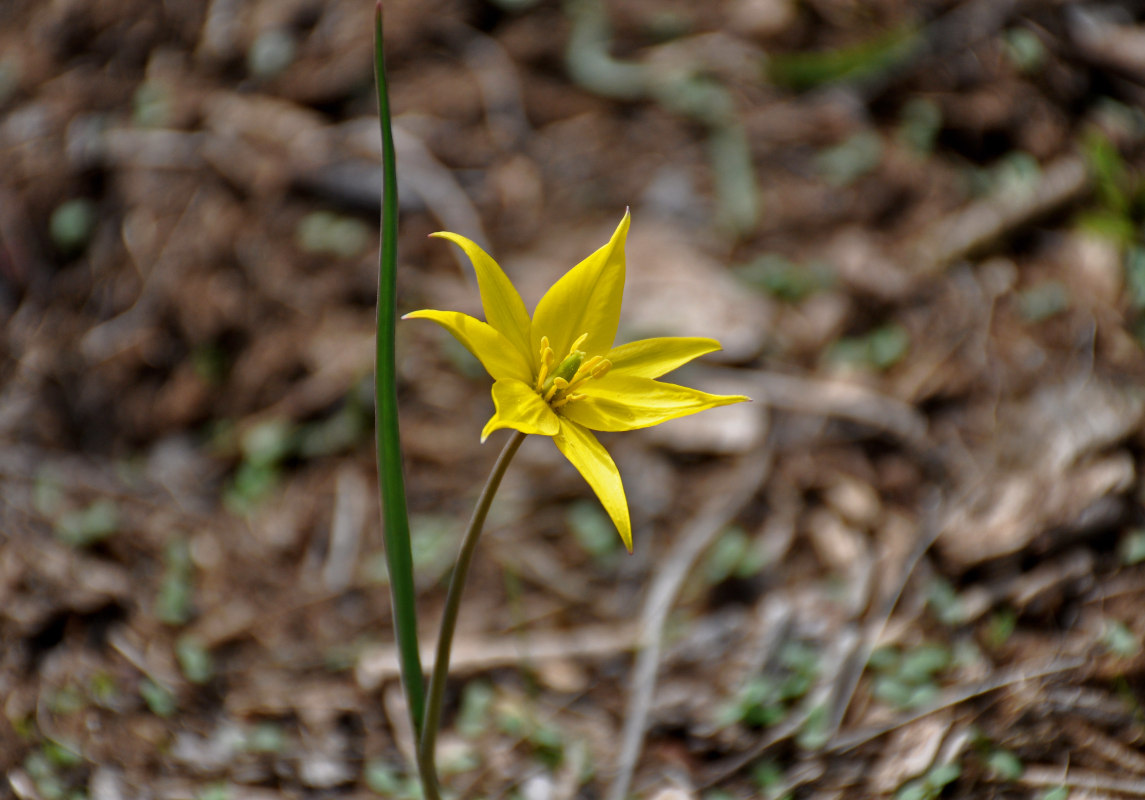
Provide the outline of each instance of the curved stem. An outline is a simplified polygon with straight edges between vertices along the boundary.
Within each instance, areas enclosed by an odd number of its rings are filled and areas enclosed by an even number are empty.
[[[469,566],[493,499],[510,462],[527,434],[515,431],[512,437],[505,445],[479,497],[463,539],[450,581],[429,685],[418,756],[420,762],[428,765],[432,771],[445,687],[448,675],[452,642]]]

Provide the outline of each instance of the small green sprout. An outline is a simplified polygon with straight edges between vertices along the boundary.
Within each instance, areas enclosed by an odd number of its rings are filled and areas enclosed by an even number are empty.
[[[164,560],[165,567],[155,605],[155,616],[165,624],[177,626],[186,624],[192,616],[194,587],[193,588],[194,568],[189,545],[183,537],[176,537],[167,544]]]
[[[365,767],[363,777],[366,786],[374,793],[387,800],[420,800],[423,796],[422,790],[416,777],[403,774],[396,768],[381,760],[370,760]]]
[[[273,28],[261,32],[250,46],[247,55],[247,70],[251,76],[262,79],[269,79],[277,76],[287,69],[296,58],[297,44],[292,34],[288,31],[277,28]]]
[[[816,167],[821,177],[832,186],[840,188],[848,186],[877,168],[883,158],[883,144],[879,135],[873,131],[860,131],[836,146],[823,150],[816,158]]]
[[[563,761],[566,744],[560,730],[550,725],[544,724],[535,724],[526,739],[533,749],[534,758],[538,761],[551,769],[558,767]]]
[[[45,756],[54,766],[67,769],[81,764],[85,761],[78,748],[72,746],[56,740],[47,740],[41,748]]]
[[[949,668],[952,662],[952,653],[947,647],[935,644],[924,644],[902,653],[898,648],[880,648],[872,654],[869,665],[876,674],[872,690],[877,699],[900,710],[920,707],[933,701],[938,693],[936,678],[939,673]]]
[[[750,728],[762,728],[774,725],[786,717],[793,705],[810,691],[820,670],[820,653],[807,643],[794,640],[784,644],[776,660],[776,674],[754,676],[746,682],[733,700],[722,708],[717,714],[717,723],[723,727],[738,722]]]
[[[65,514],[58,521],[55,528],[56,536],[65,543],[76,548],[87,547],[107,539],[119,531],[119,511],[115,502],[107,498],[96,501],[84,509]]]
[[[87,699],[77,686],[68,684],[61,688],[49,694],[47,701],[47,708],[55,715],[68,715],[83,710],[87,705]]]
[[[943,123],[942,111],[935,102],[926,98],[913,98],[904,105],[901,111],[896,137],[903,145],[919,155],[928,155],[933,151],[937,137],[941,131]]]
[[[798,264],[777,253],[768,253],[737,269],[735,274],[744,282],[788,303],[798,303],[817,293],[831,288],[836,280],[833,266],[817,260],[806,264]]]
[[[1142,647],[1140,639],[1130,630],[1126,624],[1118,620],[1108,620],[1105,625],[1101,637],[1101,641],[1107,652],[1118,658],[1125,659],[1131,658],[1141,653]]]
[[[1137,565],[1145,561],[1145,529],[1138,528],[1127,532],[1120,542],[1118,549],[1122,564],[1129,566]]]
[[[65,494],[56,470],[50,467],[45,467],[37,473],[33,489],[33,503],[37,512],[47,517],[55,517],[64,504]]]
[[[830,347],[826,355],[826,360],[830,363],[868,367],[880,370],[886,370],[898,363],[907,353],[910,347],[910,336],[906,329],[896,323],[892,323],[875,329],[863,336],[841,338]]]
[[[709,585],[717,585],[731,578],[746,579],[758,574],[764,567],[767,561],[766,556],[756,543],[741,527],[733,525],[727,528],[710,551],[704,565],[704,576]]]
[[[763,760],[754,765],[751,769],[751,780],[762,793],[764,798],[772,799],[780,797],[780,792],[784,784],[785,777],[784,770],[775,762],[768,760]]]
[[[226,351],[220,345],[211,343],[196,347],[191,354],[191,363],[197,377],[205,383],[213,387],[222,386],[230,367],[230,362]]]
[[[199,789],[195,794],[195,800],[230,800],[234,793],[231,785],[224,782],[216,782]]]
[[[139,686],[139,692],[151,712],[162,719],[172,716],[178,710],[175,698],[171,691],[148,678],[143,678]]]
[[[473,744],[458,740],[452,740],[439,751],[439,769],[442,774],[459,774],[472,771],[481,766],[482,762]]]
[[[767,66],[768,78],[779,86],[800,91],[839,81],[859,81],[872,77],[892,68],[913,54],[921,41],[917,26],[907,24],[851,45],[824,51],[802,51],[772,55]]]
[[[235,513],[248,514],[274,490],[279,480],[283,461],[295,453],[297,445],[297,430],[293,424],[283,419],[269,419],[260,422],[244,432],[239,439],[239,449],[243,457],[225,494],[224,503]]]
[[[566,512],[566,521],[580,547],[590,556],[603,566],[613,563],[620,550],[620,545],[612,522],[598,504],[585,500],[571,503]]]
[[[1070,299],[1068,291],[1064,285],[1057,281],[1049,280],[1031,287],[1020,293],[1017,298],[1019,311],[1026,320],[1033,323],[1038,323],[1049,319],[1069,309]]]
[[[172,99],[171,92],[164,86],[154,83],[143,83],[138,86],[132,98],[132,117],[135,125],[142,128],[161,128],[168,126],[172,112]]]
[[[1035,157],[1025,151],[1010,151],[988,167],[970,170],[968,174],[970,191],[976,195],[1006,195],[1020,197],[1029,197],[1035,192],[1042,175],[1041,166]]]
[[[476,738],[488,730],[490,710],[494,700],[494,690],[487,682],[479,680],[468,682],[462,695],[461,704],[456,723],[457,732],[467,738]]]
[[[214,675],[214,665],[213,658],[200,639],[190,634],[180,636],[175,645],[175,655],[181,671],[188,681],[197,684],[203,684],[209,681]]]
[[[287,745],[287,736],[281,725],[272,721],[261,721],[248,731],[244,739],[244,749],[251,753],[274,754],[282,753]]]
[[[339,258],[354,258],[363,253],[371,242],[371,229],[362,220],[325,211],[317,211],[309,214],[301,220],[296,231],[297,242],[301,249],[312,254],[333,256]]]
[[[895,800],[936,800],[942,793],[946,786],[958,779],[961,774],[961,767],[956,763],[949,763],[935,766],[922,777],[904,784],[894,795]]]
[[[829,721],[827,703],[821,703],[811,708],[802,722],[799,732],[796,737],[796,744],[802,749],[808,751],[817,751],[826,745],[829,737],[828,723]]]
[[[85,198],[77,198],[65,202],[56,208],[50,219],[49,232],[53,243],[59,252],[68,257],[77,256],[85,250],[94,232],[97,219],[96,205],[90,200]]]
[[[1041,39],[1033,32],[1025,28],[1012,28],[1005,32],[1004,42],[1006,54],[1018,70],[1027,74],[1037,73],[1045,63],[1047,53]]]
[[[87,692],[93,703],[103,708],[112,708],[117,705],[120,695],[120,689],[114,677],[107,671],[99,670],[91,678],[88,685]]]
[[[1024,771],[1024,767],[1021,760],[1011,751],[1001,748],[991,749],[985,761],[988,771],[998,779],[1010,782],[1018,780]]]
[[[1000,647],[1006,643],[1015,631],[1017,623],[1017,613],[1011,608],[1006,607],[998,610],[990,617],[985,629],[985,639],[988,646],[996,648]]]
[[[25,759],[23,765],[25,771],[43,800],[65,800],[73,795],[69,781],[63,772],[69,765],[61,764],[58,757],[62,750],[53,749],[50,744],[32,752]]]
[[[1137,312],[1145,311],[1145,248],[1138,246],[1132,246],[1126,249],[1125,260],[1125,287],[1131,309]]]
[[[965,609],[953,585],[948,581],[942,578],[936,578],[930,581],[927,590],[927,603],[933,614],[942,624],[953,627],[962,624],[966,617]]]

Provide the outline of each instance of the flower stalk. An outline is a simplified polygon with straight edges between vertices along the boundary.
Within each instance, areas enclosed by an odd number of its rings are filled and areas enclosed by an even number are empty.
[[[426,710],[419,748],[419,761],[433,764],[451,653],[451,648],[463,592],[470,564],[492,502],[510,462],[527,435],[515,431],[499,456],[479,497],[464,535],[450,581],[439,633],[427,698]]]

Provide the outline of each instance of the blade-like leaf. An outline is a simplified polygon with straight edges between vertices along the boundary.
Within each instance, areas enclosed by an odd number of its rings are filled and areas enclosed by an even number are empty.
[[[395,632],[400,658],[403,683],[415,732],[420,735],[424,710],[424,679],[419,655],[413,569],[398,422],[395,358],[396,280],[398,211],[396,164],[384,61],[381,0],[375,12],[375,73],[382,144],[383,183],[375,369],[376,444],[385,544]]]

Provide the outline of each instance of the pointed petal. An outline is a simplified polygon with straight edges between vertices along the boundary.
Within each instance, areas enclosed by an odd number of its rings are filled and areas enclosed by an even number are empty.
[[[461,247],[471,261],[475,271],[487,323],[502,334],[517,348],[531,365],[535,359],[537,348],[533,347],[530,340],[530,320],[524,304],[517,290],[496,261],[474,242],[462,236],[449,232],[435,232],[431,236],[450,241]]]
[[[591,432],[578,425],[567,420],[561,420],[559,434],[553,439],[559,449],[588,482],[614,523],[628,552],[632,553],[632,532],[627,502],[619,472],[612,458]]]
[[[492,393],[496,412],[486,425],[481,435],[482,443],[493,431],[503,428],[511,428],[527,434],[556,435],[560,427],[560,421],[555,413],[530,385],[517,380],[499,380],[493,384]]]
[[[605,431],[621,431],[647,427],[715,407],[750,400],[743,396],[712,395],[698,390],[645,378],[610,374],[600,379],[588,381],[577,388],[577,392],[584,395],[583,399],[568,404],[561,409],[561,415],[592,430]]]
[[[488,324],[460,312],[429,310],[420,310],[403,315],[402,319],[429,319],[436,322],[446,329],[478,359],[495,380],[515,379],[527,382],[532,380],[531,368],[522,355],[503,335]]]
[[[702,355],[720,350],[722,346],[715,339],[680,337],[662,337],[641,340],[618,346],[609,351],[605,356],[612,364],[610,374],[649,378],[657,378]]]
[[[532,351],[539,350],[541,336],[547,336],[558,361],[565,357],[574,341],[586,332],[589,336],[581,347],[589,356],[605,353],[613,344],[618,326],[625,276],[625,261],[624,246],[631,216],[627,211],[608,243],[574,267],[553,285],[540,301],[534,313],[532,329]]]

